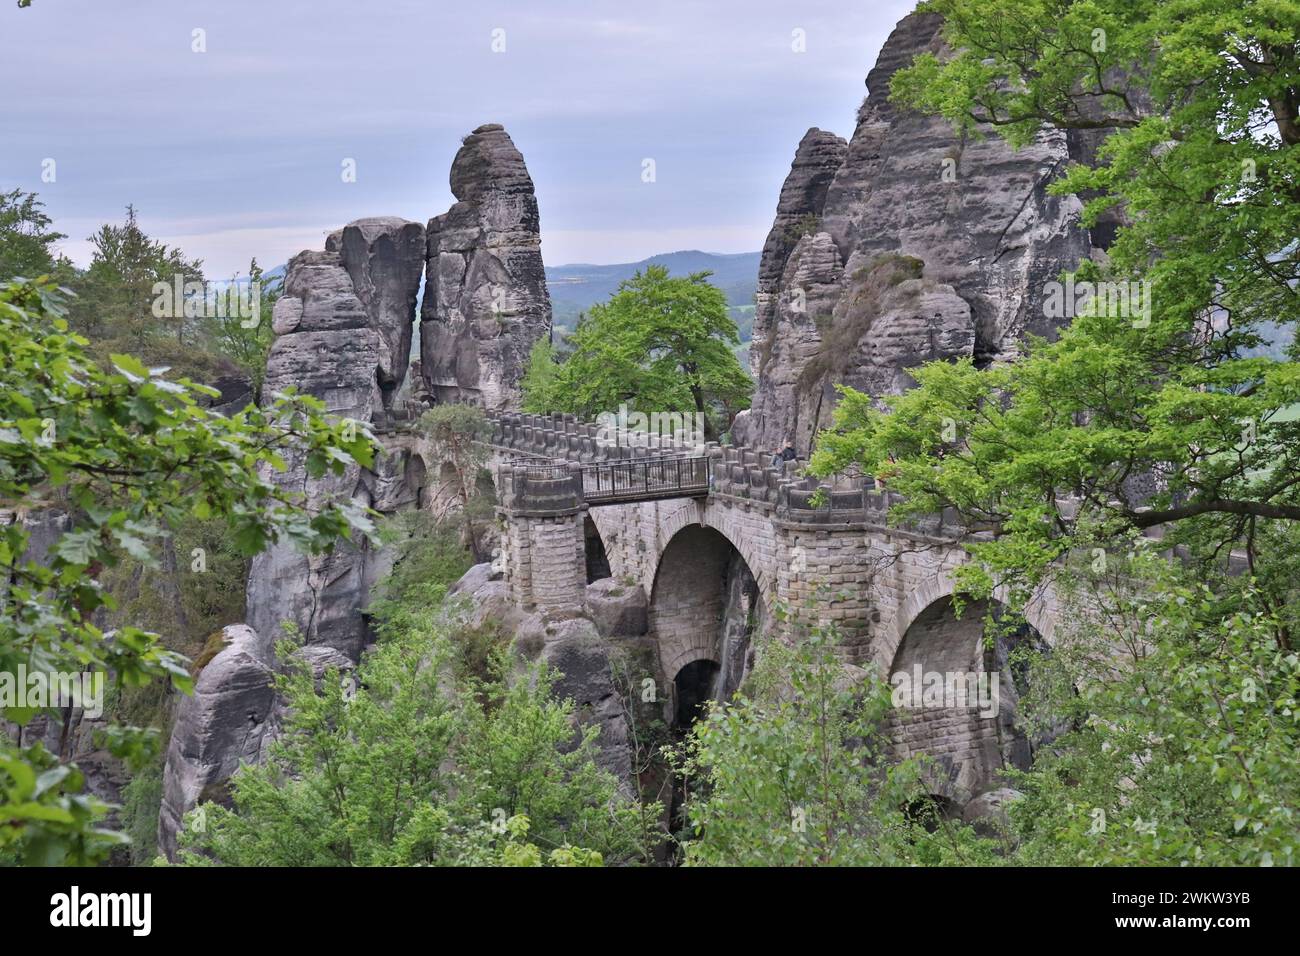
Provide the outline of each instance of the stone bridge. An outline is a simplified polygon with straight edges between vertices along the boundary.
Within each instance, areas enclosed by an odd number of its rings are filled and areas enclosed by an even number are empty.
[[[776,467],[755,451],[710,443],[700,446],[647,435],[632,447],[606,441],[600,428],[566,416],[506,414],[493,419],[500,515],[503,520],[501,567],[512,598],[519,606],[556,619],[581,614],[598,579],[612,578],[614,586],[645,590],[649,638],[657,651],[659,678],[678,696],[700,693],[685,686],[706,676],[716,697],[731,691],[749,668],[751,633],[782,606],[792,626],[835,625],[849,664],[876,664],[883,673],[985,673],[1000,684],[997,716],[982,715],[975,706],[897,710],[893,733],[899,755],[923,751],[937,759],[941,778],[932,787],[936,797],[957,807],[995,784],[999,768],[1027,763],[1030,747],[1012,727],[1016,690],[1004,647],[986,648],[982,621],[988,608],[977,603],[958,616],[953,608],[954,569],[967,559],[952,515],[898,528],[887,521],[892,495],[867,486],[826,488],[823,502],[815,506],[816,483],[799,475],[795,461]],[[1036,642],[1051,642],[1056,617],[1049,597],[1027,608],[1021,634]],[[619,475],[612,488],[599,474]]]

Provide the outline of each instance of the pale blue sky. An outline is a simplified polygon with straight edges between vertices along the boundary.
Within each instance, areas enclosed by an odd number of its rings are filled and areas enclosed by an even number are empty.
[[[120,221],[126,204],[134,202],[146,231],[204,259],[210,278],[245,269],[250,254],[269,266],[323,242],[324,233],[363,215],[400,215],[423,222],[452,203],[446,177],[461,136],[484,122],[503,122],[523,153],[538,189],[545,262],[619,262],[690,247],[721,253],[757,250],[765,237],[796,143],[810,125],[850,135],[868,71],[892,26],[914,6],[911,0],[597,2],[593,0],[467,0],[458,3],[399,0],[37,0],[30,10],[2,0],[0,10],[0,188],[37,190],[66,239],[63,250],[84,265],[89,235],[103,221]],[[341,162],[356,159],[357,182],[341,182]],[[641,182],[644,158],[656,162],[657,182]],[[195,28],[206,31],[206,53],[191,52]],[[56,182],[41,182],[44,159],[56,161]],[[504,30],[505,52],[493,53],[493,30]],[[794,30],[805,35],[806,53],[792,50]]]

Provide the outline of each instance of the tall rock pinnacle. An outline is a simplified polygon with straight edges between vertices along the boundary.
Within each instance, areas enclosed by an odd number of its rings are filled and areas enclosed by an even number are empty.
[[[450,184],[458,203],[428,223],[426,281],[421,317],[421,364],[425,384],[436,401],[468,399],[495,411],[518,406],[519,386],[533,343],[551,331],[551,309],[540,248],[539,217],[534,187],[521,154],[501,125],[487,124],[476,129],[464,141],[451,167]]]

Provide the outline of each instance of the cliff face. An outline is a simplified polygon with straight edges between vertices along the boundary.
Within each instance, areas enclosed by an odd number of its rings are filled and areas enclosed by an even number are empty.
[[[1074,197],[1049,197],[1045,188],[1084,147],[1059,131],[1045,130],[1027,147],[1015,152],[993,134],[963,141],[945,120],[902,110],[887,101],[891,75],[922,51],[944,52],[938,15],[913,13],[898,23],[867,78],[868,94],[846,149],[834,135],[813,129],[800,142],[763,255],[751,355],[758,386],[752,410],[738,422],[737,440],[762,448],[778,448],[790,440],[806,456],[816,430],[828,426],[840,381],[877,396],[899,393],[913,383],[906,370],[928,360],[969,356],[986,363],[1014,357],[1025,332],[1050,336],[1055,325],[1042,314],[1043,284],[1092,254],[1089,232],[1078,225],[1079,203]]]
[[[368,425],[388,405],[408,366],[415,302],[424,260],[424,228],[417,223],[387,218],[359,220],[330,236],[324,252],[306,251],[290,260],[282,297],[275,306],[274,321],[275,340],[269,357],[265,388],[269,395],[292,386],[325,402],[329,413]],[[308,644],[327,644],[355,659],[367,635],[361,613],[372,577],[367,549],[340,543],[331,553],[307,556],[287,544],[276,544],[253,559],[247,594],[248,624],[268,646],[279,637],[281,621],[294,622]],[[369,507],[383,507],[372,494],[376,475],[353,464],[342,476],[308,477],[304,461],[289,458],[285,472],[268,474],[272,480],[306,497],[313,508],[332,498],[350,497]],[[394,463],[384,461],[375,471],[392,470]]]
[[[268,396],[291,387],[322,400],[330,414],[368,426],[382,424],[397,407],[404,389],[428,393],[435,401],[469,400],[498,411],[515,406],[530,347],[550,330],[550,308],[541,259],[537,203],[523,158],[501,126],[487,125],[467,137],[453,164],[450,182],[458,203],[427,226],[393,217],[361,219],[330,235],[323,251],[304,251],[290,260],[281,299],[276,304],[264,392]],[[257,760],[278,731],[280,704],[267,683],[277,665],[273,648],[286,622],[297,628],[305,645],[299,652],[319,674],[330,664],[346,669],[357,661],[370,636],[364,613],[372,586],[387,571],[388,555],[365,544],[338,543],[330,553],[307,556],[287,544],[275,544],[252,560],[247,590],[247,623],[226,628],[228,645],[202,670],[195,697],[182,702],[167,754],[159,842],[167,856],[174,856],[183,815],[202,798],[220,799],[229,778],[241,761]],[[266,478],[305,498],[308,510],[345,497],[385,514],[419,505],[428,466],[402,442],[390,442],[369,470],[353,464],[340,476],[308,477],[304,461],[287,455],[284,472],[267,471]],[[421,279],[425,279],[420,367],[409,364]],[[406,379],[411,368],[422,368],[423,383],[412,389]]]
[[[456,205],[428,223],[426,289],[421,312],[421,356],[424,381],[435,400],[469,399],[498,412],[518,405],[519,386],[532,345],[550,330],[551,310],[540,249],[539,216],[533,183],[518,150],[502,127],[491,123],[478,128],[465,139],[453,162],[450,178]]]

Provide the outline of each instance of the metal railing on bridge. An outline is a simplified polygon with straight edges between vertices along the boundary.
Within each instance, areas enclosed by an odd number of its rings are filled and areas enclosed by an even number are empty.
[[[524,513],[559,512],[585,506],[611,505],[708,495],[710,487],[710,463],[708,457],[675,457],[630,459],[611,462],[582,464],[561,462],[541,463],[532,461],[508,463],[500,469],[503,493],[510,506]]]
[[[709,489],[709,458],[702,456],[690,457],[628,459],[614,462],[586,464],[581,467],[582,492],[588,505],[624,503],[682,497],[694,497],[707,494]]]

